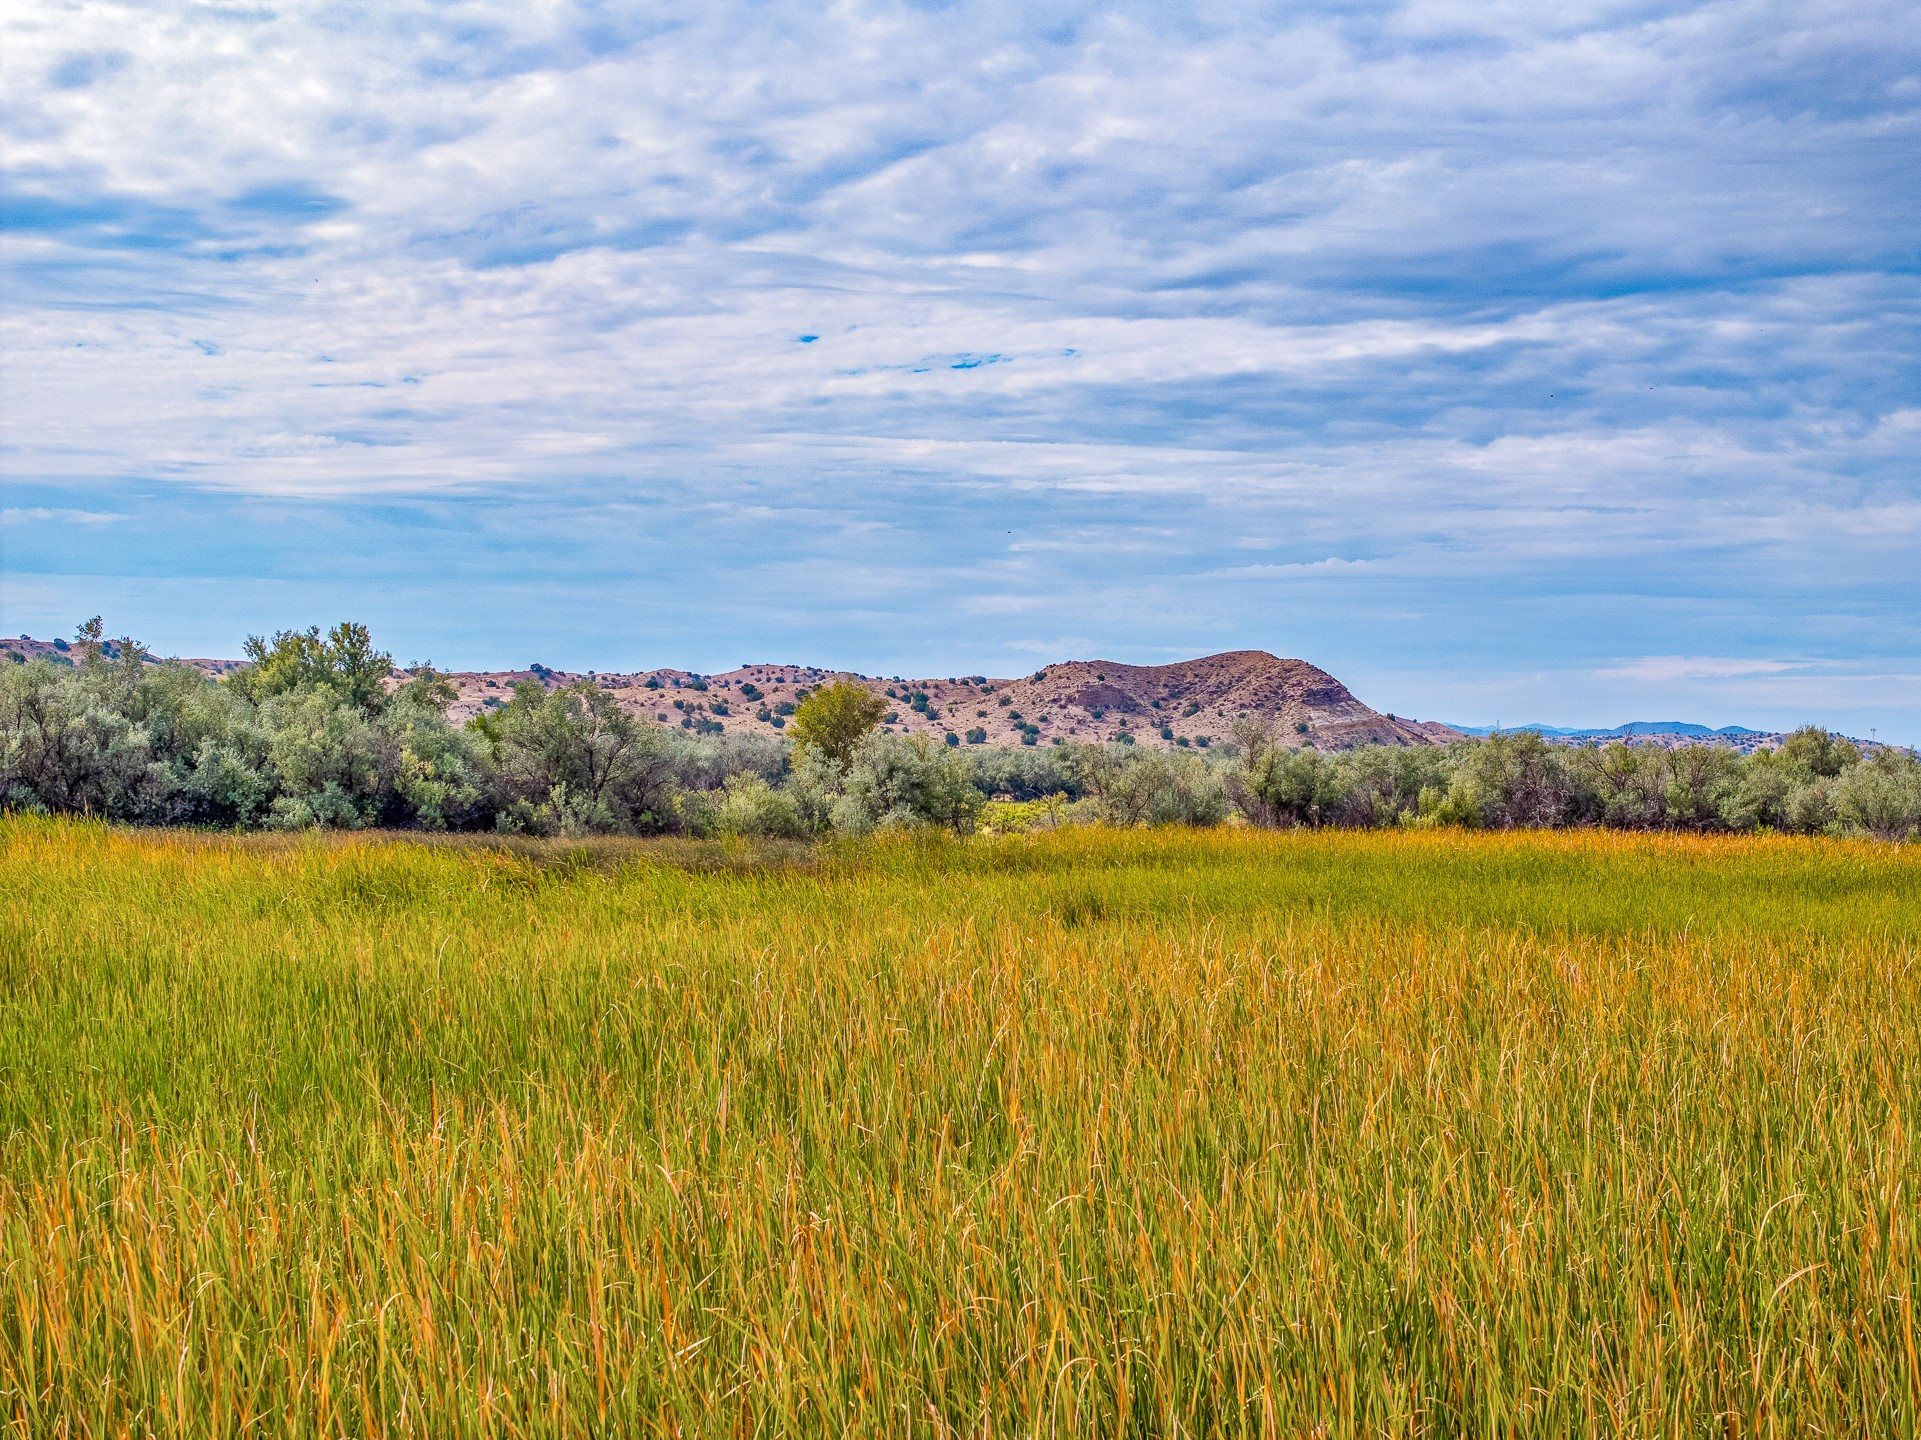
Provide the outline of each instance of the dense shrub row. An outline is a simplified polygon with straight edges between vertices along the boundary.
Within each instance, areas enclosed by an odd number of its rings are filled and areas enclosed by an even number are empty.
[[[86,626],[70,666],[37,661],[0,669],[0,802],[9,808],[86,813],[133,823],[235,827],[492,829],[547,834],[679,832],[794,836],[927,824],[972,830],[989,800],[1048,803],[1046,815],[1121,824],[1217,824],[1237,813],[1258,825],[1375,827],[1395,824],[1789,831],[1907,838],[1921,828],[1921,761],[1892,748],[1865,757],[1851,744],[1812,727],[1747,758],[1716,746],[1562,748],[1528,732],[1429,748],[1369,747],[1331,754],[1283,745],[1245,721],[1232,744],[1208,753],[1115,746],[953,748],[843,723],[832,744],[672,731],[630,714],[597,686],[520,685],[506,704],[457,727],[446,716],[453,689],[425,667],[396,687],[363,628],[348,625],[249,642],[250,665],[221,681],[177,663],[152,664],[132,641],[110,644]]]
[[[1870,834],[1882,838],[1907,838],[1921,826],[1921,764],[1911,752],[1883,747],[1867,757],[1847,741],[1810,726],[1794,733],[1779,748],[1742,756],[1722,746],[1696,745],[1672,749],[1622,744],[1580,747],[1551,745],[1534,731],[1505,734],[1433,748],[1368,747],[1336,754],[1284,749],[1246,732],[1226,779],[1236,806],[1256,824],[1374,826],[1399,823],[1454,824],[1479,828],[1605,826],[1620,828]]]

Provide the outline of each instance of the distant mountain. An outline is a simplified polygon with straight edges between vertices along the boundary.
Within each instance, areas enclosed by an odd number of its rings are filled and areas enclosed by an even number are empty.
[[[1726,726],[1715,729],[1697,723],[1674,721],[1636,721],[1609,728],[1558,727],[1535,723],[1498,726],[1500,733],[1534,731],[1551,738],[1619,738],[1633,736],[1679,736],[1695,738],[1721,737],[1729,739],[1773,733],[1737,726]],[[1496,727],[1482,726],[1449,725],[1464,734],[1484,737],[1496,733]]]
[[[1717,729],[1685,722],[1631,722],[1615,728],[1612,733],[1623,735],[1675,734],[1700,737],[1713,736],[1740,736],[1764,733],[1739,726],[1728,726]]]
[[[1508,734],[1530,731],[1551,737],[1561,737],[1589,733],[1599,733],[1566,729],[1533,722],[1518,725],[1480,726],[1463,725],[1452,722],[1443,722],[1451,729],[1468,736],[1484,737],[1499,733]]]

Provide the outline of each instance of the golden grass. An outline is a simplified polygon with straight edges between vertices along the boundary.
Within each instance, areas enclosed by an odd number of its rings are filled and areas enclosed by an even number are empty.
[[[1063,833],[773,854],[731,846],[522,847],[131,834],[83,824],[0,819],[0,1421],[21,1435],[1186,1434],[1914,1434],[1921,1377],[1915,1344],[1918,851],[1838,842],[1599,835]]]

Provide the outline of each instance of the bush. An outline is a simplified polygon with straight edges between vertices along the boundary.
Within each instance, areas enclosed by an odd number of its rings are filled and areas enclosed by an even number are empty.
[[[1664,753],[1656,748],[1617,743],[1575,750],[1569,760],[1570,768],[1581,777],[1589,798],[1586,817],[1602,823],[1632,828],[1658,827],[1664,822],[1667,777]]]
[[[530,683],[521,683],[506,707],[476,717],[472,725],[489,743],[500,801],[497,823],[501,828],[545,834],[648,833],[664,829],[674,814],[670,741],[657,726],[628,714],[605,691],[585,683],[550,692]]]
[[[937,825],[965,834],[973,831],[983,798],[972,783],[969,761],[932,744],[925,736],[870,734],[855,747],[831,813],[835,828],[851,834],[864,834],[876,829]]]
[[[85,673],[41,661],[0,672],[0,794],[11,807],[84,813],[125,820],[151,819],[164,804],[167,785],[164,768],[156,766],[148,733]]]
[[[1914,836],[1921,827],[1921,762],[1912,753],[1883,749],[1864,762],[1855,763],[1841,773],[1832,791],[1833,813],[1844,827],[1885,840],[1902,840]]]
[[[1438,747],[1368,746],[1334,757],[1340,780],[1340,794],[1322,798],[1337,800],[1335,823],[1359,827],[1382,827],[1410,821],[1418,816],[1421,793],[1446,786],[1448,754]]]
[[[400,702],[381,717],[377,725],[399,749],[393,772],[397,805],[388,807],[386,823],[409,823],[431,830],[472,828],[491,821],[494,812],[488,746],[478,732],[450,728],[440,707]]]
[[[775,737],[730,733],[714,735],[676,734],[668,732],[671,781],[677,791],[713,791],[721,789],[730,777],[752,774],[777,785],[789,771],[789,746]]]
[[[1861,754],[1855,745],[1817,726],[1805,726],[1795,731],[1784,741],[1779,752],[1786,761],[1807,776],[1828,779],[1836,778],[1846,769],[1860,762]]]
[[[1339,820],[1348,792],[1348,783],[1333,760],[1310,748],[1289,748],[1275,743],[1267,723],[1250,718],[1237,721],[1232,729],[1240,763],[1225,775],[1228,791],[1240,811],[1256,824],[1269,827],[1319,826]]]
[[[1262,826],[1559,825],[1856,833],[1900,841],[1921,833],[1921,760],[1890,749],[1864,759],[1853,743],[1811,726],[1745,759],[1720,746],[1563,748],[1525,731],[1441,747],[1370,746],[1336,754],[1279,745],[1259,723],[1237,724],[1229,759],[1199,748],[1140,753],[1125,730],[1108,746],[1039,745],[1039,724],[1007,708],[1022,728],[1018,745],[987,746],[984,725],[934,741],[874,732],[879,698],[846,680],[807,695],[804,743],[721,733],[720,721],[696,710],[673,732],[632,715],[592,680],[561,689],[527,681],[463,731],[446,722],[454,689],[428,666],[397,676],[360,626],[284,633],[248,644],[252,663],[223,683],[177,663],[155,663],[134,639],[108,641],[97,619],[82,627],[71,658],[0,664],[0,803],[16,809],[88,813],[131,823],[518,829],[547,833],[643,833],[679,826],[714,834],[788,835],[912,825],[973,829],[985,796],[1019,805],[1055,796],[1048,812],[1126,824],[1217,824],[1233,805]]]
[[[1837,818],[1832,794],[1841,771],[1859,763],[1859,749],[1813,726],[1792,733],[1778,750],[1757,752],[1726,777],[1719,789],[1717,804],[1722,823],[1738,831],[1767,827],[1798,833],[1819,833],[1835,826]]]
[[[1456,743],[1450,754],[1452,773],[1444,804],[1432,810],[1430,817],[1443,823],[1458,823],[1486,828],[1549,827],[1570,823],[1580,812],[1563,747],[1550,746],[1538,732],[1500,733],[1478,742]]]
[[[812,830],[797,796],[775,788],[759,774],[749,772],[730,775],[719,793],[679,796],[680,811],[687,819],[687,828],[703,835],[750,838],[800,838]]]
[[[985,796],[1006,798],[1017,801],[1039,800],[1059,793],[1078,800],[1084,793],[1081,769],[1076,752],[1064,749],[1033,753],[1001,745],[971,753],[968,757],[973,784]]]
[[[1718,827],[1721,823],[1720,798],[1733,777],[1739,772],[1741,761],[1735,753],[1722,747],[1691,745],[1671,751],[1661,751],[1666,780],[1663,796],[1664,821],[1671,827],[1701,830]]]
[[[267,760],[276,788],[266,822],[277,828],[361,828],[381,823],[395,791],[399,753],[375,727],[367,714],[321,689],[304,689],[271,696],[261,708],[260,723],[267,740]]]
[[[1794,767],[1780,751],[1758,751],[1750,757],[1720,790],[1716,806],[1722,823],[1733,830],[1746,831],[1764,827],[1783,828],[1789,793],[1801,783]]]
[[[1212,825],[1222,823],[1233,809],[1222,770],[1196,755],[1170,751],[1129,751],[1117,745],[1104,748],[1089,747],[1080,753],[1084,789],[1093,801],[1096,815],[1107,823],[1121,825]]]

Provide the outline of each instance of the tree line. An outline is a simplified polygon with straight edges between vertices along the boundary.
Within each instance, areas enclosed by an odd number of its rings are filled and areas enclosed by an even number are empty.
[[[0,670],[0,805],[15,811],[85,814],[133,824],[285,829],[381,827],[561,835],[689,833],[802,837],[921,825],[973,830],[992,801],[1048,802],[1050,818],[1117,824],[1220,824],[1237,815],[1269,827],[1429,825],[1773,831],[1911,838],[1921,829],[1921,760],[1887,746],[1870,753],[1813,726],[1746,757],[1720,746],[1556,746],[1527,731],[1433,747],[1369,746],[1329,753],[1287,743],[1255,718],[1238,723],[1233,742],[1204,753],[1112,745],[951,748],[881,729],[885,702],[851,681],[820,686],[799,706],[785,737],[684,734],[628,712],[596,684],[517,684],[508,702],[459,725],[447,716],[456,692],[431,666],[397,675],[364,627],[350,623],[249,639],[245,666],[217,680],[179,662],[155,662],[135,640],[106,641],[97,618],[81,627],[68,664],[22,658]]]

